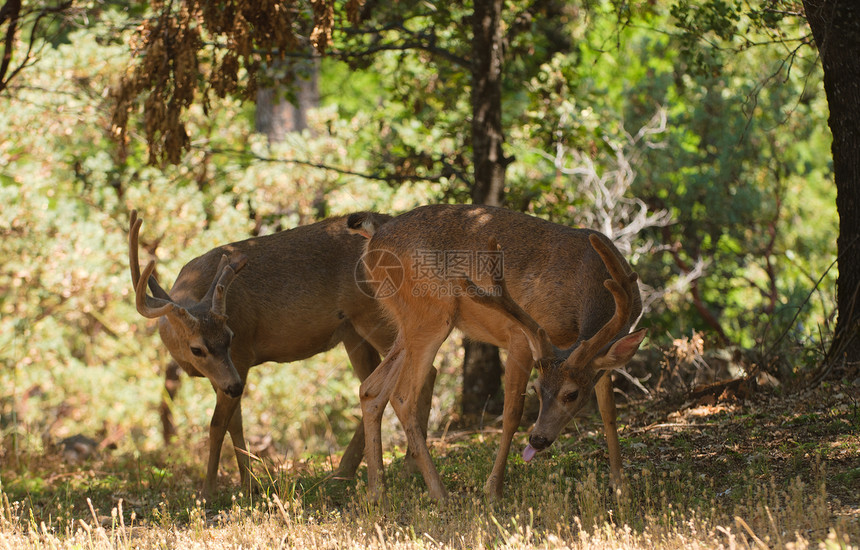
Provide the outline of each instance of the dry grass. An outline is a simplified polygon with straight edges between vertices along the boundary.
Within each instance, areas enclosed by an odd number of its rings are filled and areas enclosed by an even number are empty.
[[[498,443],[498,431],[492,421],[479,431],[453,432],[442,417],[433,422],[442,429],[431,438],[434,459],[452,496],[444,506],[429,501],[421,477],[405,472],[401,448],[387,455],[388,499],[379,506],[367,502],[362,477],[349,481],[328,479],[333,457],[323,456],[292,460],[293,452],[281,449],[255,467],[264,490],[249,494],[237,492],[235,462],[228,448],[222,455],[221,491],[212,502],[201,502],[195,492],[202,485],[205,438],[196,433],[171,449],[122,447],[73,463],[55,448],[23,445],[15,450],[6,439],[0,462],[0,548],[611,548],[615,549],[762,548],[857,548],[860,541],[860,410],[856,383],[845,381],[786,396],[760,394],[743,403],[681,404],[677,399],[655,398],[627,405],[622,411],[622,443],[626,480],[620,491],[609,488],[604,441],[596,415],[576,421],[566,437],[529,465],[513,454],[509,462],[505,499],[488,503],[480,493]],[[519,434],[514,446],[521,449],[525,435]]]
[[[165,517],[140,520],[119,501],[104,518],[92,507],[90,517],[67,523],[63,529],[22,516],[23,507],[4,498],[0,520],[1,546],[7,548],[306,548],[644,548],[676,549],[699,548],[849,548],[850,526],[831,522],[829,512],[815,491],[807,493],[802,486],[793,486],[778,497],[766,489],[735,508],[745,516],[726,514],[726,510],[678,510],[672,498],[700,489],[679,479],[645,480],[642,487],[649,496],[607,496],[606,488],[592,474],[580,482],[561,484],[551,479],[543,495],[531,495],[518,503],[509,501],[493,506],[478,498],[458,496],[445,506],[432,505],[417,496],[380,508],[366,505],[357,497],[342,507],[304,508],[300,499],[284,504],[277,495],[252,505],[237,503],[214,514],[200,503],[189,509],[187,519],[180,522]],[[517,487],[515,500],[525,492]],[[789,524],[800,529],[788,532]]]
[[[44,476],[49,469],[64,467],[46,458],[30,457],[19,465],[22,477],[13,480],[15,500],[4,486],[0,508],[0,548],[615,548],[619,549],[756,548],[855,548],[860,535],[857,515],[837,510],[827,487],[827,466],[817,459],[808,472],[785,483],[775,474],[763,478],[756,464],[727,481],[720,472],[691,469],[686,461],[630,465],[624,489],[611,491],[603,462],[563,449],[534,466],[512,458],[505,500],[495,503],[485,502],[479,491],[495,446],[495,436],[460,434],[442,443],[437,440],[433,450],[453,497],[444,506],[428,501],[421,479],[405,474],[401,457],[390,461],[388,502],[376,506],[365,501],[362,481],[329,480],[314,462],[287,470],[263,470],[265,491],[253,497],[233,496],[226,487],[216,503],[196,501],[179,458],[177,474],[161,480],[124,475],[132,463],[110,457],[89,464],[90,470],[68,467],[32,489],[27,497],[24,476]]]

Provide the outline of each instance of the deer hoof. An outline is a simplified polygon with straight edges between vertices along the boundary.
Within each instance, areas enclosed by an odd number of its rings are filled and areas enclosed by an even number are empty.
[[[486,497],[492,500],[500,500],[502,497],[502,485],[499,479],[495,476],[491,476],[485,484],[484,489],[484,493]]]

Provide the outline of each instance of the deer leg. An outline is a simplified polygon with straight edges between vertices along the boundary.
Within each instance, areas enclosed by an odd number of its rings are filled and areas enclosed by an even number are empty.
[[[251,486],[252,480],[250,464],[250,451],[247,446],[244,438],[241,399],[239,398],[228,426],[228,431],[230,435],[234,450],[240,475],[240,486],[244,489],[251,490],[255,487]]]
[[[209,435],[209,453],[206,478],[204,484],[204,497],[209,498],[214,494],[220,458],[221,449],[226,432],[233,422],[234,413],[240,402],[240,398],[232,398],[225,393],[216,389],[216,404],[210,424]],[[239,428],[241,433],[241,414],[239,420]],[[231,439],[234,434],[231,430]]]
[[[504,380],[504,394],[503,427],[499,450],[498,450],[492,471],[484,486],[484,492],[488,497],[498,499],[502,498],[502,491],[507,460],[513,437],[517,430],[522,417],[525,394],[529,378],[533,365],[532,355],[527,341],[522,334],[514,334],[511,339],[508,358],[505,365]]]
[[[412,338],[405,343],[404,367],[400,369],[391,399],[392,405],[405,431],[410,453],[423,476],[431,498],[441,502],[447,498],[447,492],[433,463],[426,441],[426,427],[424,423],[421,399],[433,370],[433,361],[438,350],[450,331],[450,327],[446,324],[442,329],[433,332],[425,325],[422,329],[423,333],[420,338]]]
[[[595,385],[595,389],[600,413],[603,421],[609,456],[611,483],[616,487],[620,486],[621,480],[622,462],[616,421],[617,413],[611,376],[611,372],[605,372]]]
[[[173,413],[174,399],[181,384],[180,373],[180,367],[175,361],[171,360],[168,364],[165,373],[164,393],[162,395],[162,401],[159,407],[159,412],[163,430],[163,435],[165,446],[169,445],[176,435],[176,429],[173,417]]]
[[[344,337],[343,341],[357,376],[363,382],[373,371],[379,363],[379,355],[375,348],[354,331],[350,331]],[[361,462],[365,444],[365,436],[363,420],[359,418],[359,424],[347,448],[344,452],[339,466],[334,476],[338,478],[352,478]],[[430,407],[432,402],[432,394],[437,372],[434,367],[429,374],[422,389],[421,397],[419,401],[419,416],[425,438],[428,428]],[[412,472],[418,471],[411,454],[407,449],[406,462],[406,470]]]
[[[364,382],[380,362],[380,356],[374,347],[362,338],[354,331],[349,331],[344,337],[343,342],[354,370],[360,381]],[[338,478],[352,478],[361,462],[365,445],[365,435],[363,419],[359,418],[354,434],[342,457],[338,469],[333,475]]]
[[[360,399],[363,417],[365,440],[365,459],[367,463],[368,479],[368,493],[371,500],[377,501],[381,498],[384,491],[384,473],[382,457],[381,424],[383,413],[403,365],[404,353],[402,341],[398,339],[380,365],[362,383],[360,389]]]
[[[419,421],[425,441],[427,436],[428,430],[430,410],[432,403],[432,399],[435,382],[438,372],[435,367],[431,367],[424,382],[421,392],[419,396],[417,408]],[[411,453],[411,449],[407,448],[405,467],[406,473],[413,474],[421,471]]]

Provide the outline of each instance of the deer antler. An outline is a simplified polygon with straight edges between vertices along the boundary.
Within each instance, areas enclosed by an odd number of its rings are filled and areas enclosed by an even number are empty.
[[[247,257],[244,255],[239,255],[233,262],[228,264],[229,260],[226,254],[221,257],[218,270],[212,286],[203,301],[207,301],[207,297],[211,297],[212,302],[211,311],[218,315],[226,315],[226,294],[227,290],[237,274],[247,264]]]
[[[139,278],[135,287],[137,311],[146,318],[157,318],[172,312],[175,307],[179,307],[174,302],[149,296],[146,291],[146,283],[150,278],[155,266],[155,260],[150,260]]]
[[[601,258],[609,273],[611,278],[604,281],[604,285],[613,295],[616,307],[613,317],[594,335],[580,344],[574,352],[581,356],[579,360],[589,360],[602,348],[609,343],[624,327],[629,320],[632,304],[632,294],[630,290],[630,285],[635,283],[638,278],[637,272],[626,274],[620,261],[608,246],[595,234],[590,234],[589,239],[592,246]]]
[[[155,261],[151,259],[141,275],[139,264],[138,251],[139,231],[143,221],[138,217],[137,210],[132,210],[130,217],[129,250],[130,269],[132,281],[136,295],[135,299],[137,308],[141,315],[148,318],[158,318],[172,311],[177,305],[171,301],[168,294],[158,284],[156,280],[152,275],[155,267]],[[146,291],[147,283],[155,296],[149,296]]]
[[[498,311],[520,324],[524,331],[529,331],[526,335],[537,347],[536,351],[543,357],[549,356],[554,348],[546,332],[511,296],[508,290],[503,274],[493,277],[494,284],[500,289],[500,295],[486,292],[475,284],[470,278],[466,277],[464,283],[469,297],[475,301]],[[493,252],[502,250],[495,237],[491,237],[488,242],[488,249]]]

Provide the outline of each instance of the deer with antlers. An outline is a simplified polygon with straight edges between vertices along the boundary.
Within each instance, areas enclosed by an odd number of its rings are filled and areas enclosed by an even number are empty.
[[[373,296],[355,282],[355,269],[362,253],[364,240],[346,229],[345,218],[332,218],[310,225],[220,246],[190,261],[182,269],[168,295],[152,274],[156,263],[151,259],[141,273],[138,257],[138,241],[142,221],[133,210],[130,221],[129,258],[137,309],[146,318],[157,319],[160,336],[175,361],[191,376],[205,376],[211,383],[217,395],[209,432],[209,455],[203,494],[210,495],[214,492],[223,438],[228,431],[235,449],[243,488],[250,485],[249,455],[245,449],[240,401],[250,367],[267,361],[288,362],[304,359],[343,343],[359,380],[364,380],[379,363],[380,355],[389,349],[395,335],[392,327],[385,321]],[[351,477],[360,463],[365,442],[361,421],[340,463],[338,474]],[[390,217],[373,213],[374,219],[384,222]],[[427,390],[432,393],[432,379]]]
[[[645,335],[645,330],[628,333],[642,310],[636,275],[607,237],[595,231],[570,228],[506,209],[473,205],[433,205],[418,208],[382,224],[362,213],[349,216],[348,227],[369,237],[363,262],[367,280],[398,329],[394,344],[380,366],[361,384],[360,397],[365,426],[368,490],[372,498],[380,498],[384,487],[381,440],[381,417],[389,399],[404,428],[410,449],[433,499],[444,500],[448,494],[433,464],[421,428],[416,406],[423,381],[441,344],[456,326],[471,338],[508,349],[504,375],[504,404],[502,438],[494,465],[484,489],[489,496],[500,497],[511,441],[521,419],[526,388],[533,365],[538,369],[537,389],[541,404],[539,416],[522,456],[527,462],[552,443],[595,389],[606,435],[613,481],[620,481],[621,465],[613,390],[607,371],[623,366],[634,355]]]

